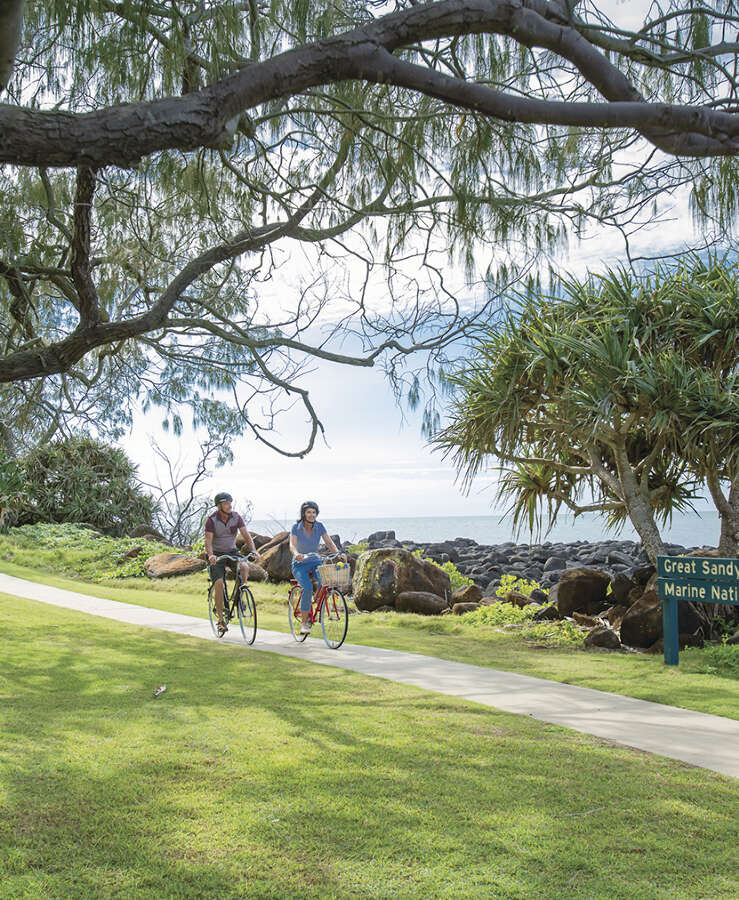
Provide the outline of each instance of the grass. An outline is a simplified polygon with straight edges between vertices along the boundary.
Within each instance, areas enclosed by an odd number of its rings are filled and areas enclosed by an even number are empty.
[[[739,786],[735,780],[538,722],[417,689],[290,659],[143,629],[0,595],[3,662],[0,671],[0,883],[3,900],[18,898],[296,898],[509,898],[582,897],[591,900],[644,900],[736,897]],[[151,694],[158,684],[168,685],[161,698]]]
[[[739,694],[737,678],[727,665],[721,674],[711,670],[700,650],[681,652],[679,667],[665,667],[661,656],[641,654],[574,650],[567,647],[550,647],[524,642],[516,631],[491,627],[469,628],[457,617],[426,617],[393,613],[375,613],[350,616],[348,642],[424,654],[627,695],[637,698],[739,719]],[[51,576],[7,562],[0,562],[0,570],[21,577],[84,593],[201,617],[206,615],[204,602],[206,575],[202,573],[182,578],[142,582],[141,578],[93,584]],[[284,586],[253,584],[258,607],[260,627],[287,632],[284,602],[286,591]]]

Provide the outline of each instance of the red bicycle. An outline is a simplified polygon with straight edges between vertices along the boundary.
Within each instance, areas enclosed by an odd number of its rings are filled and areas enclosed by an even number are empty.
[[[320,621],[324,641],[330,649],[338,649],[344,642],[348,627],[348,608],[341,587],[345,589],[351,584],[351,576],[348,564],[340,565],[329,563],[317,567],[322,583],[321,587],[313,593],[310,615],[310,624]],[[300,633],[301,621],[300,603],[302,596],[302,588],[295,580],[291,580],[291,586],[288,597],[288,616],[291,633],[297,642],[303,642],[308,635]]]

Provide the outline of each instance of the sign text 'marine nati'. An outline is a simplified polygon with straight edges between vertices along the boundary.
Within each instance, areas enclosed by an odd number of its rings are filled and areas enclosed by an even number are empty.
[[[733,558],[694,557],[681,557],[659,556],[658,561],[658,585],[660,597],[664,600],[677,599],[708,603],[731,604],[739,604],[739,559]]]

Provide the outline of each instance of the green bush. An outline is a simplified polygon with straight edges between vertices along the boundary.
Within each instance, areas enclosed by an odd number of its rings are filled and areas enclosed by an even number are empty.
[[[366,551],[369,547],[369,543],[366,541],[361,541],[354,544],[350,544],[345,548],[347,552],[357,556]]]
[[[548,594],[548,590],[543,589],[537,581],[532,581],[509,574],[504,574],[501,578],[501,584],[496,590],[496,596],[501,597],[505,597],[512,589],[529,597],[535,588],[541,590]]]
[[[739,645],[726,643],[726,636],[720,644],[708,644],[702,648],[687,648],[681,653],[686,664],[690,666],[690,671],[699,674],[721,675],[726,677],[739,678]]]
[[[517,633],[526,641],[531,641],[553,647],[577,647],[582,645],[585,635],[574,623],[566,621],[533,622],[533,618],[536,612],[536,607],[519,607],[514,604],[499,601],[487,606],[482,606],[460,617],[460,623],[473,628],[485,626],[519,626]],[[514,576],[503,576],[512,579]]]
[[[9,529],[7,533],[0,536],[0,558],[18,565],[35,568],[54,574],[62,574],[94,581],[145,576],[144,565],[147,558],[158,553],[167,552],[182,553],[186,552],[158,542],[129,538],[117,538],[106,536],[86,527],[74,524],[38,523]],[[141,546],[142,550],[138,556],[119,563],[124,554],[136,546]]]
[[[24,482],[23,489],[26,501],[18,511],[17,520],[20,525],[39,522],[74,523],[90,525],[108,534],[123,535],[141,524],[150,524],[155,507],[153,499],[143,492],[135,477],[136,468],[123,451],[86,436],[80,436],[37,447],[20,461]]]
[[[432,559],[426,557],[421,549],[412,550],[413,555],[418,557],[432,564],[446,572],[450,578],[452,592],[474,583],[473,579],[466,577],[459,571],[454,563],[450,561],[443,563],[439,563]]]

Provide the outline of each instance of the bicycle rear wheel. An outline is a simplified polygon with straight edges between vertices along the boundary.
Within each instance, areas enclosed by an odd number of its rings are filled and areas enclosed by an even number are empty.
[[[218,620],[218,615],[215,604],[215,583],[211,583],[209,587],[207,599],[208,610],[208,614],[211,626],[214,636],[219,637],[217,628]],[[224,608],[226,604],[226,600],[224,598]]]
[[[301,619],[300,612],[300,602],[302,595],[302,589],[298,584],[290,590],[288,597],[288,617],[291,634],[297,642],[303,642],[306,638],[308,634],[300,634]]]
[[[239,589],[239,593],[236,604],[239,623],[244,640],[250,645],[254,643],[257,627],[257,613],[254,598],[250,590],[247,585],[242,584]]]
[[[345,640],[348,626],[348,612],[344,595],[337,589],[329,589],[321,606],[320,619],[324,639],[328,647],[332,649],[338,649]]]

